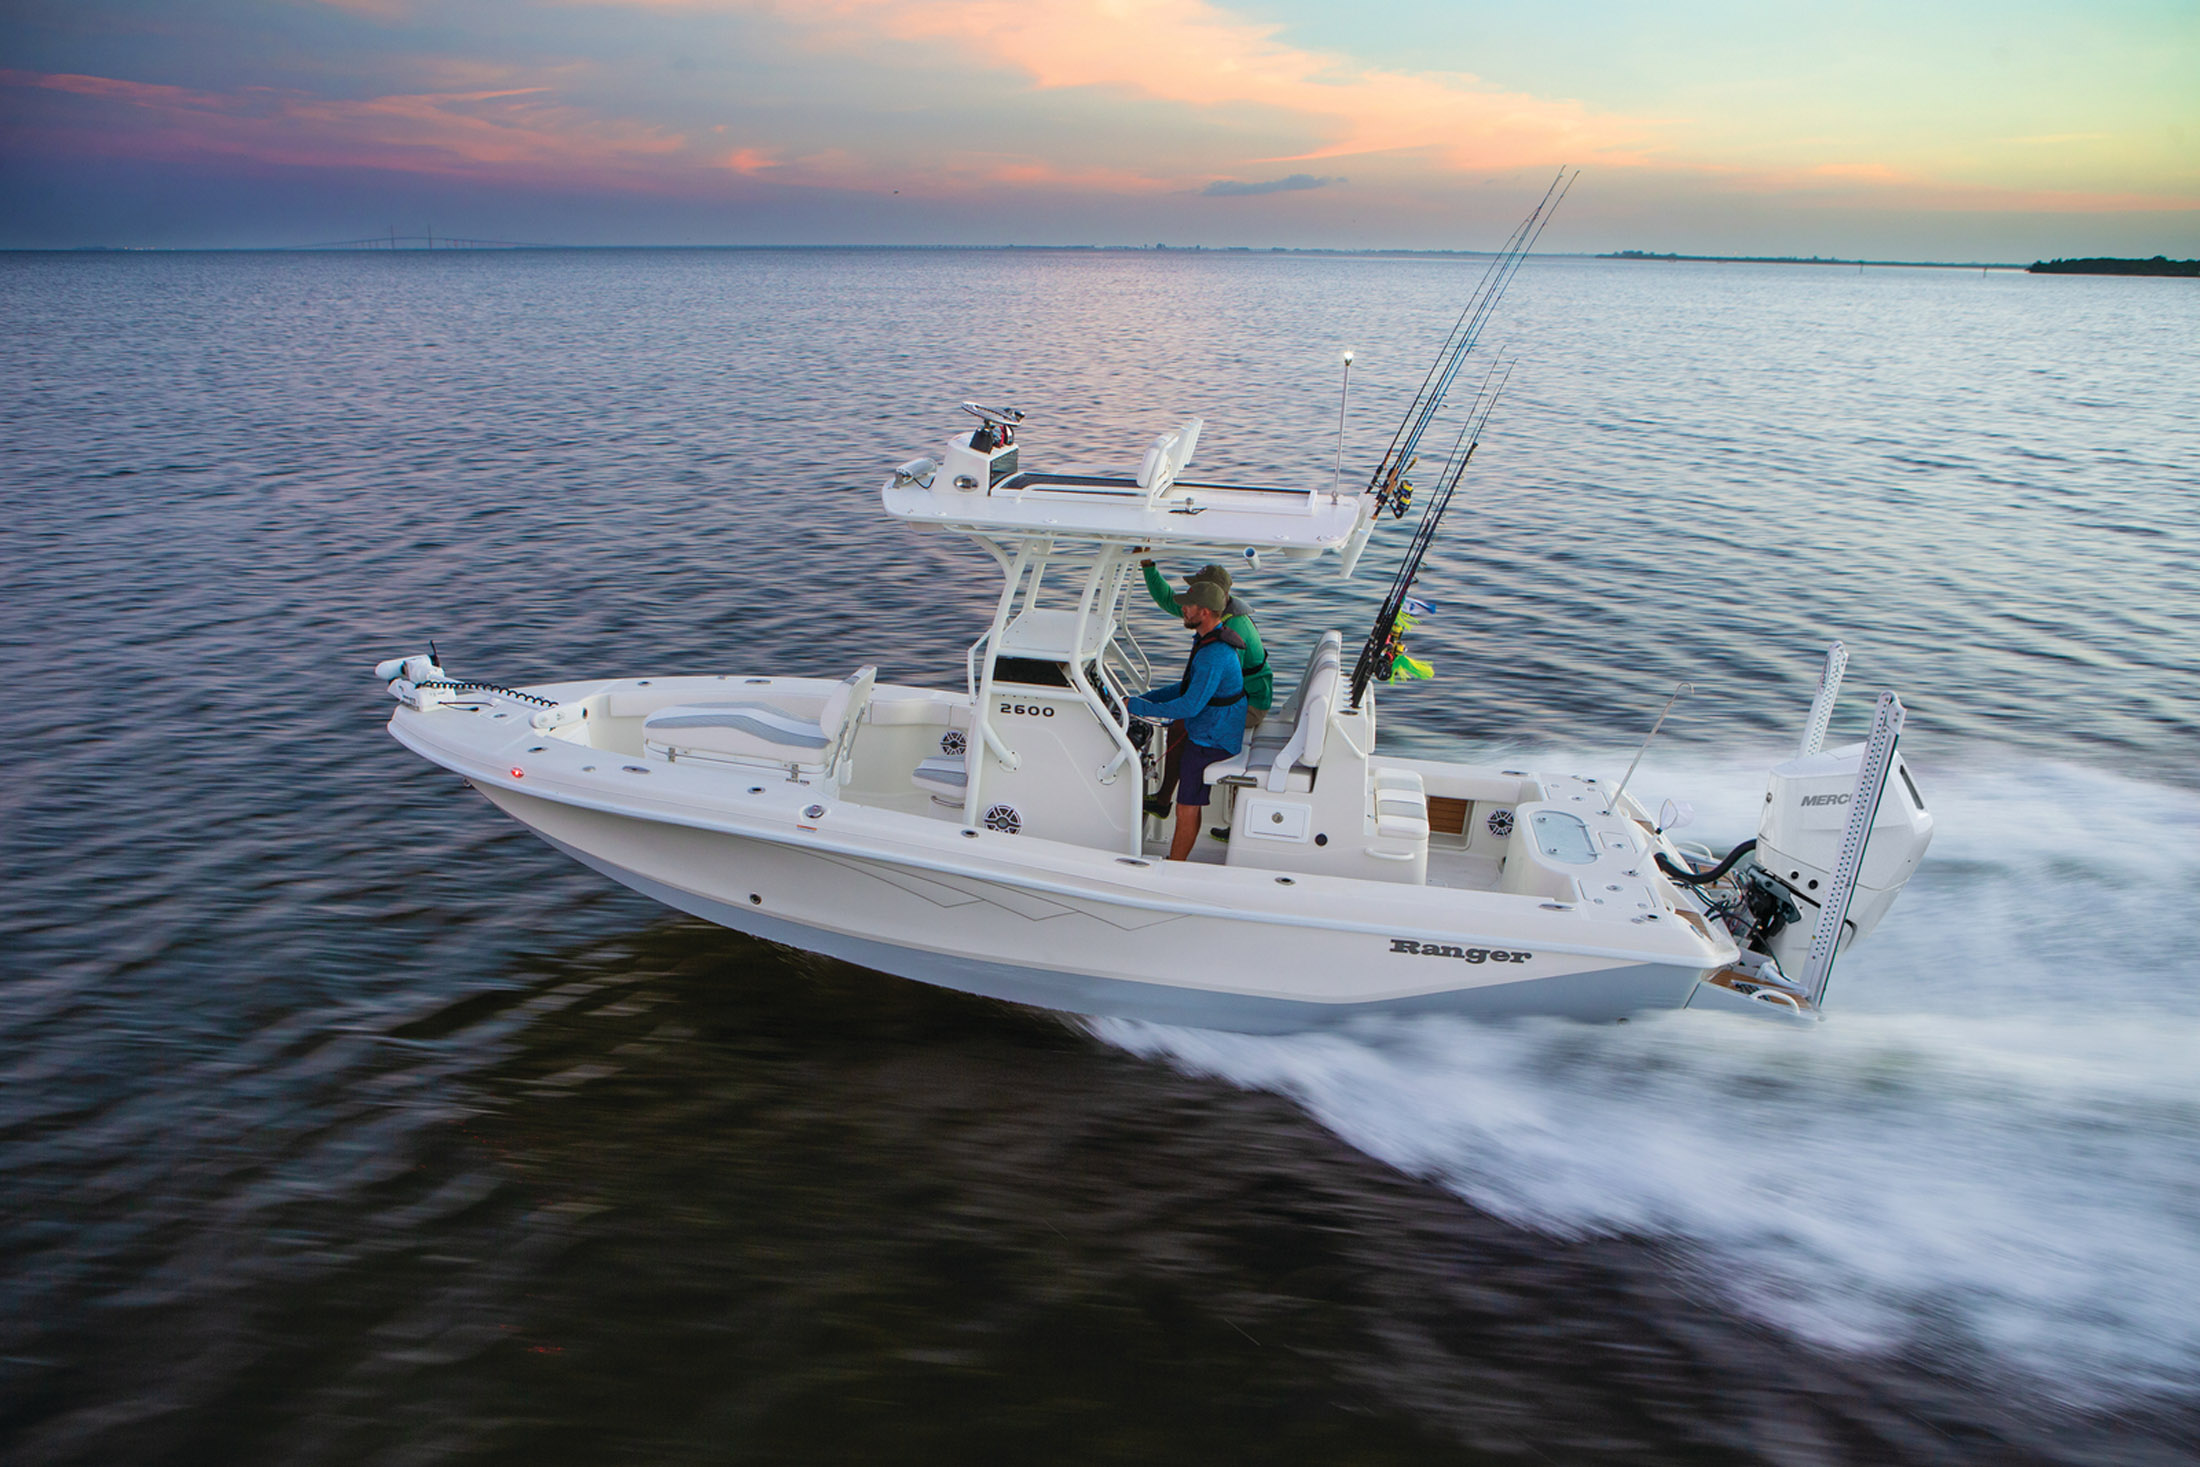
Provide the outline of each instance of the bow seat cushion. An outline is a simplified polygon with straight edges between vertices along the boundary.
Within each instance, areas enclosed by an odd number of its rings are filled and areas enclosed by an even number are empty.
[[[676,704],[652,712],[642,723],[645,748],[674,758],[699,757],[823,769],[835,763],[851,722],[860,716],[868,701],[876,669],[867,666],[834,687],[814,717],[780,704],[755,701]]]
[[[739,702],[673,705],[656,711],[643,724],[645,743],[684,755],[705,755],[776,763],[822,764],[838,730],[829,731],[819,722],[764,703]]]

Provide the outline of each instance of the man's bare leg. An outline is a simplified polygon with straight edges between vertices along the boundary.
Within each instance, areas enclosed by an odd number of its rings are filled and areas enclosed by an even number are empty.
[[[1178,801],[1175,814],[1175,825],[1168,860],[1186,861],[1196,842],[1206,807],[1189,805]]]

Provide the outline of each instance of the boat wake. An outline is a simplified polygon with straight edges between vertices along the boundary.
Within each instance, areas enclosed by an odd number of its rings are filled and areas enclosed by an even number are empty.
[[[2031,1376],[2030,1388],[2077,1406],[2193,1399],[2200,1376],[2200,1157],[2200,980],[2178,923],[2200,889],[2200,796],[2080,768],[1979,759],[1920,772],[1941,833],[1901,908],[1835,972],[1828,1022],[1809,1032],[1724,1015],[1669,1013],[1622,1026],[1406,1020],[1276,1039],[1109,1021],[1092,1026],[1103,1040],[1194,1072],[1286,1095],[1355,1147],[1520,1225],[1562,1235],[1605,1233],[1653,1238],[1677,1249],[1733,1305],[1815,1346],[1866,1352],[1917,1352],[1965,1374]],[[1744,800],[1704,814],[1713,832],[1741,839],[1753,812]],[[1736,784],[1669,764],[1655,783],[1677,790]]]

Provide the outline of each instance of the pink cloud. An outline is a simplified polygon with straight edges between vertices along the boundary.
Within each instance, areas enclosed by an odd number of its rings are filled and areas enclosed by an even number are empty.
[[[742,147],[734,150],[723,159],[720,166],[736,173],[751,175],[780,166],[777,160],[767,153],[756,148]]]
[[[1277,27],[1251,22],[1203,0],[814,0],[801,13],[773,10],[778,18],[851,46],[876,36],[950,43],[955,52],[1021,73],[1038,89],[1096,88],[1220,115],[1262,113],[1270,130],[1299,135],[1312,145],[1253,161],[1305,161],[1377,153],[1419,152],[1453,169],[1472,170],[1634,158],[1646,133],[1643,124],[1594,112],[1582,104],[1490,88],[1469,74],[1385,70],[1280,43]],[[610,0],[658,10],[752,12],[767,8],[756,0]]]
[[[413,0],[317,0],[317,3],[333,8],[386,21],[395,21],[409,17],[416,9]]]
[[[885,162],[839,148],[791,154],[758,145],[725,146],[722,127],[711,128],[707,146],[691,146],[687,135],[654,124],[605,117],[556,101],[549,86],[506,86],[343,99],[259,88],[217,93],[118,78],[0,71],[0,84],[66,93],[147,114],[158,126],[79,129],[76,136],[105,151],[162,157],[216,154],[287,166],[358,166],[432,175],[494,176],[654,191],[706,192],[727,173],[786,185],[863,191],[956,194],[1000,187],[1107,193],[1154,193],[1179,186],[1133,169],[1065,166],[1036,156],[959,151],[927,158],[921,165]]]
[[[156,157],[211,153],[298,166],[364,166],[430,174],[526,174],[649,187],[655,180],[647,171],[637,176],[634,165],[660,163],[683,152],[684,136],[653,124],[605,118],[550,100],[545,87],[519,87],[337,99],[259,87],[220,94],[118,78],[4,71],[0,84],[57,91],[148,112],[159,118],[159,128],[110,129],[103,135],[107,149]]]
[[[149,107],[207,111],[236,111],[241,109],[244,98],[191,90],[174,86],[79,74],[43,74],[0,68],[0,86],[35,87]]]
[[[1082,186],[1132,194],[1213,182],[1213,168],[1364,160],[1350,170],[1364,198],[1388,183],[1410,188],[1444,177],[1571,162],[1651,172],[1715,189],[1752,188],[1811,201],[1870,197],[1874,206],[1941,211],[2041,210],[2059,212],[2189,210],[2192,199],[2165,194],[1975,186],[1868,158],[1763,170],[1721,162],[1716,148],[1678,156],[1674,144],[1692,128],[1688,119],[1622,116],[1573,100],[1503,90],[1461,71],[1403,71],[1290,45],[1279,27],[1249,19],[1212,0],[808,0],[798,9],[767,0],[592,0],[671,13],[767,14],[819,49],[872,53],[880,40],[935,44],[924,63],[988,67],[1018,76],[1034,91],[1091,90],[1178,110],[1190,146],[1171,158],[1129,157],[1081,172],[1054,162],[952,158],[923,166],[920,187],[954,189],[971,176],[1036,187]],[[872,171],[858,165],[775,174],[851,181]]]
[[[1808,176],[1876,183],[1891,183],[1908,181],[1907,176],[1897,170],[1882,164],[1850,163],[1827,163],[1803,170]]]

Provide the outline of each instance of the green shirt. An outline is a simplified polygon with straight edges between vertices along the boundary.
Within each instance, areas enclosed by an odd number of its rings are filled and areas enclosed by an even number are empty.
[[[1245,643],[1240,658],[1249,707],[1265,711],[1271,709],[1273,694],[1273,675],[1268,666],[1265,649],[1249,614],[1226,615],[1222,623]],[[1157,567],[1144,567],[1145,584],[1152,598],[1159,607],[1169,614],[1182,615],[1179,600]]]

